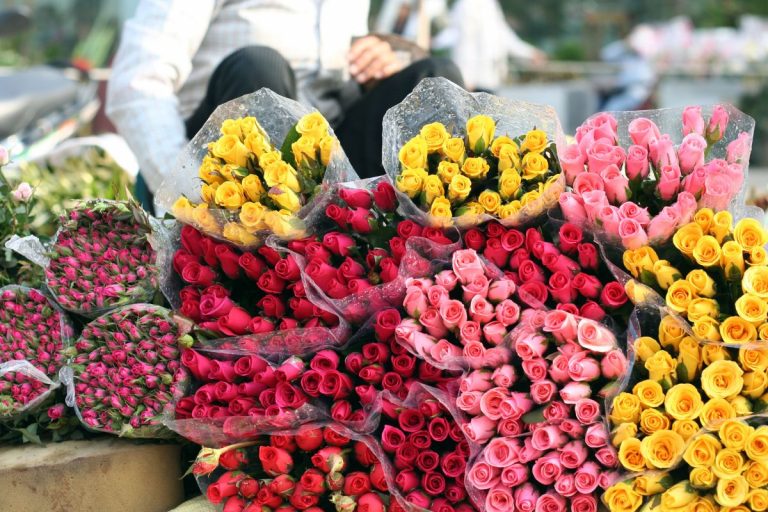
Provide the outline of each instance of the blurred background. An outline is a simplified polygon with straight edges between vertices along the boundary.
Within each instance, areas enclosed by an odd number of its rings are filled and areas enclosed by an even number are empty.
[[[755,201],[764,202],[768,184],[768,2],[761,0],[566,0],[371,0],[370,28],[373,32],[398,34],[437,54],[451,56],[458,62],[469,87],[527,101],[554,105],[568,134],[596,111],[658,108],[730,102],[756,119],[757,125],[752,153],[750,180]],[[131,181],[137,172],[137,163],[102,113],[105,84],[108,79],[110,61],[119,41],[121,24],[132,14],[139,0],[0,0],[0,12],[16,9],[27,15],[23,18],[7,17],[0,22],[0,142],[12,150],[11,176],[43,187],[46,175],[62,176],[46,206],[50,208],[70,196],[96,194],[108,197]],[[483,31],[472,30],[469,18],[484,16]]]

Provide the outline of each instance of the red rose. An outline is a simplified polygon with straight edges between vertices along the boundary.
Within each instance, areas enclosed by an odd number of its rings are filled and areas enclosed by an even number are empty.
[[[280,278],[274,270],[270,269],[262,274],[257,281],[257,286],[266,293],[271,294],[280,294],[284,289],[286,284],[284,280]]]
[[[371,232],[375,223],[372,213],[368,209],[359,207],[349,211],[348,221],[353,231],[360,234],[367,234]]]
[[[244,253],[240,255],[238,262],[248,278],[254,281],[258,280],[262,273],[266,270],[267,266],[263,259],[250,253]]]
[[[565,311],[574,315],[579,316],[579,308],[575,304],[571,304],[559,303],[561,304],[557,304],[556,309]]]
[[[249,329],[251,333],[256,334],[272,332],[275,330],[275,324],[267,318],[263,317],[253,317],[250,324]]]
[[[258,454],[262,469],[269,475],[275,477],[290,473],[293,467],[293,460],[291,454],[282,449],[269,446],[260,446]]]
[[[298,281],[290,284],[287,288],[292,292],[295,297],[300,298],[306,298],[306,291],[302,282]]]
[[[374,201],[377,207],[384,212],[389,212],[394,211],[397,207],[397,201],[395,191],[391,184],[385,181],[380,181],[372,192],[373,194]]]
[[[508,264],[509,269],[513,271],[517,271],[524,260],[525,261],[531,258],[528,250],[522,247],[512,252]]]
[[[295,452],[297,447],[294,439],[292,435],[275,434],[270,437],[270,445],[274,447],[283,449],[291,453]]]
[[[434,227],[425,227],[422,232],[422,236],[435,243],[441,245],[448,245],[454,242],[445,235],[444,231],[440,228]]]
[[[387,508],[382,499],[378,494],[369,492],[360,496],[357,502],[357,512],[386,512]]]
[[[223,286],[218,284],[214,284],[203,289],[201,296],[212,296],[216,298],[223,298],[228,297],[232,294],[228,289]]]
[[[177,419],[187,419],[191,418],[192,412],[196,404],[192,397],[184,397],[179,400],[176,405],[175,410],[175,414]]]
[[[573,279],[573,285],[581,295],[588,299],[594,299],[598,297],[602,288],[602,285],[599,279],[594,276],[582,273],[578,273]]]
[[[285,307],[281,300],[276,295],[265,295],[256,305],[263,311],[266,316],[274,318],[282,318],[285,314]]]
[[[511,253],[522,247],[525,240],[523,234],[518,230],[514,229],[510,229],[503,234],[500,239],[500,243],[502,248]]]
[[[434,382],[438,380],[442,377],[442,370],[436,367],[425,361],[420,361],[419,363],[417,375],[419,380],[426,382]]]
[[[605,307],[614,309],[623,306],[629,300],[622,285],[616,281],[612,281],[604,287],[600,295],[600,301]]]
[[[399,268],[392,258],[387,257],[380,260],[380,268],[381,266],[380,276],[383,282],[387,283],[395,280],[398,276]]]
[[[330,262],[332,254],[324,246],[322,242],[318,241],[307,242],[305,249],[305,257],[309,260],[317,259],[323,262]]]
[[[311,458],[311,462],[316,468],[325,473],[329,473],[334,466],[334,465],[338,465],[339,461],[344,461],[344,460],[341,448],[337,446],[327,446],[317,451]],[[334,468],[338,471],[343,470],[343,466],[340,468]]]
[[[305,239],[292,240],[287,243],[287,246],[290,251],[298,253],[304,255],[307,244],[314,240],[311,238],[303,238]]]
[[[188,253],[198,256],[202,256],[202,245],[203,235],[198,230],[191,226],[186,225],[181,228],[181,244]]]
[[[521,284],[518,290],[518,294],[522,302],[535,309],[539,308],[546,303],[548,296],[548,291],[546,285],[538,281],[532,281]]]
[[[327,282],[327,286],[321,287],[327,296],[333,299],[343,299],[349,295],[349,290],[338,278],[334,278]]]
[[[510,255],[509,251],[505,250],[502,245],[500,240],[497,238],[489,238],[486,242],[483,252],[483,256],[499,268],[504,268],[507,264]]]
[[[446,482],[444,476],[438,473],[427,473],[422,476],[421,483],[421,487],[429,494],[433,496],[437,496],[443,493],[446,486]]]
[[[355,392],[358,397],[359,402],[364,406],[371,404],[375,401],[378,396],[378,392],[374,385],[360,385],[355,387]]]
[[[528,251],[533,252],[533,248],[535,244],[542,241],[543,237],[540,231],[536,228],[528,228],[525,233],[525,245]]]
[[[546,282],[546,277],[543,269],[533,262],[534,261],[529,259],[520,263],[518,274],[521,282],[526,283],[532,281]]]
[[[376,384],[380,383],[382,379],[385,372],[384,368],[380,365],[374,364],[362,368],[358,375],[361,379],[367,383],[372,384]]]
[[[213,295],[205,294],[201,297],[200,306],[200,314],[202,318],[209,319],[214,319],[222,317],[228,314],[230,310],[234,307],[234,303],[227,297],[220,298]]]
[[[359,463],[365,467],[368,467],[378,462],[378,460],[367,444],[361,441],[356,441],[353,446],[353,450],[356,458]]]
[[[248,416],[248,411],[256,406],[256,402],[245,398],[238,398],[233,400],[232,400],[227,408],[229,414],[236,417],[241,416]],[[239,386],[238,389],[239,392]]]
[[[353,411],[352,406],[350,402],[346,400],[339,401],[335,401],[331,407],[330,411],[332,419],[336,421],[343,422],[348,420]]]
[[[347,209],[340,206],[336,204],[329,204],[326,208],[325,212],[327,217],[334,221],[340,229],[345,230],[347,229],[347,218],[348,216]]]
[[[578,260],[581,267],[586,270],[598,270],[598,259],[597,248],[592,243],[581,243],[577,245]]]
[[[276,390],[273,388],[267,388],[262,391],[259,395],[259,402],[265,407],[275,406],[276,402]]]
[[[193,376],[198,380],[207,382],[211,366],[211,360],[193,349],[183,349],[181,356],[181,361],[184,366],[189,369]]]
[[[338,275],[345,281],[352,279],[359,278],[365,276],[366,271],[362,265],[348,256],[345,259],[339,267]]]
[[[272,493],[282,496],[288,496],[292,494],[296,485],[294,479],[290,476],[286,474],[282,474],[275,477],[268,485],[269,488]]]
[[[268,486],[260,487],[255,500],[251,506],[258,505],[258,509],[252,512],[262,512],[262,506],[271,507],[278,507],[283,503],[283,499],[280,495],[274,494]],[[250,509],[250,506],[243,511]]]
[[[248,464],[249,462],[246,450],[242,448],[228,450],[222,453],[219,458],[219,463],[225,470],[236,470]]]
[[[200,291],[197,287],[193,286],[186,286],[179,292],[179,296],[182,302],[189,301],[199,301],[201,297]]]
[[[378,343],[366,343],[362,348],[362,355],[368,362],[382,364],[388,360],[390,352],[386,344],[380,342]]]
[[[455,512],[454,508],[446,498],[438,498],[433,500],[430,507],[433,512]],[[470,510],[474,510],[474,508],[470,506]]]
[[[246,501],[242,498],[238,496],[230,496],[227,500],[221,512],[242,512],[246,505]]]
[[[395,309],[387,309],[377,313],[375,320],[374,329],[376,337],[379,341],[386,342],[390,340],[394,336],[394,332],[401,319],[399,312]]]
[[[236,377],[234,370],[234,363],[230,361],[220,361],[213,359],[210,362],[210,371],[209,376],[210,380],[221,380],[232,383]]]
[[[411,469],[406,469],[398,473],[395,478],[395,483],[400,490],[404,493],[410,492],[417,487],[419,483],[419,479],[417,473]]]
[[[408,435],[407,441],[415,447],[420,450],[425,450],[429,448],[432,444],[432,439],[429,432],[426,430],[419,430],[421,431],[414,432]]]
[[[389,240],[390,251],[393,259],[399,265],[406,252],[406,242],[403,238],[399,237],[394,237]]]
[[[306,470],[299,480],[299,484],[306,493],[321,495],[325,490],[325,475],[316,469],[311,468]]]
[[[497,238],[503,236],[506,231],[505,227],[495,221],[493,222],[489,222],[486,226],[486,232],[489,238]]]
[[[399,222],[396,228],[398,235],[402,238],[406,240],[411,237],[416,237],[421,236],[423,229],[420,225],[410,220],[405,219]]]
[[[273,248],[268,246],[261,246],[257,251],[273,268],[281,258],[280,253]]]
[[[292,282],[300,279],[300,270],[293,255],[289,254],[275,265],[275,272],[279,278],[283,279],[283,280]]]
[[[211,238],[207,237],[202,240],[201,244],[203,252],[203,258],[207,265],[214,267],[218,267],[218,260],[215,253],[217,242]]]
[[[242,473],[237,473],[229,471],[220,476],[215,483],[209,485],[206,491],[208,499],[212,503],[217,504],[221,503],[224,499],[237,494],[238,490],[237,483],[246,476]]]
[[[180,310],[183,315],[197,322],[201,321],[200,307],[200,303],[195,300],[187,300],[182,302],[182,305]]]
[[[467,231],[464,235],[464,242],[467,248],[472,249],[479,252],[483,247],[485,243],[485,235],[478,228],[474,228]]]
[[[359,496],[371,491],[371,484],[369,475],[363,472],[358,471],[347,474],[346,476],[343,489],[343,494],[350,496]]]
[[[559,247],[561,251],[567,254],[571,254],[577,251],[577,246],[583,241],[583,232],[578,226],[568,223],[566,223],[560,227],[559,234]]]
[[[428,426],[428,431],[431,438],[435,441],[441,442],[447,439],[450,429],[450,425],[446,419],[441,417],[434,417],[430,422]]]
[[[295,441],[299,449],[308,452],[316,451],[323,443],[322,429],[304,425],[299,428],[295,436]]]
[[[216,382],[214,385],[213,390],[216,401],[223,402],[228,402],[235,399],[238,393],[236,385],[229,382]]]
[[[392,364],[394,371],[395,371],[404,378],[412,377],[416,364],[416,358],[408,354],[402,354],[392,358]]]
[[[323,437],[325,442],[330,446],[334,446],[343,447],[348,445],[351,440],[347,437],[330,427],[323,428]]]
[[[231,249],[228,245],[222,243],[215,246],[215,253],[224,274],[231,279],[237,279],[240,274],[239,258],[240,256]]]
[[[370,475],[371,484],[374,489],[384,492],[388,492],[388,487],[386,475],[382,464],[377,461],[373,463],[371,468]]]
[[[278,330],[287,330],[294,329],[298,327],[298,323],[295,319],[291,318],[283,318],[278,326]]]
[[[305,510],[316,505],[319,501],[320,497],[316,495],[307,493],[300,484],[297,484],[293,494],[289,497],[289,503],[299,510]]]
[[[350,254],[350,249],[356,246],[356,244],[353,238],[343,233],[334,232],[330,232],[324,235],[322,243],[325,248],[333,254],[345,257]]]
[[[381,442],[384,450],[389,453],[393,453],[406,442],[406,437],[403,431],[396,427],[389,425],[385,425],[381,434]]]
[[[259,490],[259,485],[258,481],[249,477],[242,480],[239,485],[239,489],[240,495],[247,499],[251,499],[255,497]]]
[[[384,374],[381,383],[383,388],[388,391],[397,392],[403,385],[403,379],[398,373],[394,372],[388,372]]]
[[[416,459],[420,452],[413,445],[406,443],[400,446],[395,452],[394,463],[395,467],[399,469],[410,468],[414,467]]]
[[[331,282],[336,280],[337,272],[335,268],[317,259],[312,259],[306,267],[305,272],[322,290],[326,290],[331,284]]]
[[[331,312],[316,306],[315,306],[313,310],[313,315],[321,320],[328,326],[334,326],[338,324],[338,316]]]
[[[354,374],[358,374],[363,367],[364,359],[362,354],[358,352],[354,352],[347,355],[345,359],[345,368]]]
[[[432,450],[425,450],[420,452],[416,459],[416,465],[419,470],[423,472],[428,472],[433,470],[438,467],[440,459],[438,453]]]
[[[379,248],[373,248],[367,253],[365,261],[368,268],[373,269],[377,267],[383,258],[389,257],[389,253],[385,249]]]
[[[333,370],[334,371],[328,371],[321,376],[321,381],[319,387],[319,391],[324,395],[331,397],[335,400],[337,400],[348,397],[353,387],[350,377],[337,371]]]
[[[187,283],[203,287],[212,285],[216,276],[215,271],[209,267],[200,264],[195,262],[189,262],[182,270],[181,277]]]
[[[346,284],[349,294],[358,294],[374,286],[370,284],[367,279],[360,278],[358,279],[350,279]],[[350,313],[351,318],[364,313],[356,314]]]
[[[333,492],[339,491],[343,488],[345,476],[339,472],[331,472],[326,475],[325,480],[327,486],[330,491]]]
[[[245,334],[249,331],[251,323],[251,316],[243,308],[237,307],[233,307],[226,315],[218,319],[218,324],[220,331],[229,336],[233,336]]]
[[[464,500],[467,495],[465,486],[458,484],[447,484],[445,494],[447,500],[451,503],[458,503]],[[449,454],[450,456],[455,454]],[[463,474],[463,468],[462,471]]]
[[[569,275],[561,271],[559,271],[552,274],[549,279],[549,290],[554,300],[560,303],[570,303],[575,300],[577,296],[575,287],[573,286]]]
[[[466,456],[460,453],[454,452],[443,455],[441,462],[441,470],[447,477],[454,478],[458,477],[459,475],[463,475],[466,467]]]
[[[182,274],[184,269],[187,265],[195,263],[200,264],[200,261],[198,257],[189,253],[185,250],[181,249],[176,252],[173,257],[172,265],[176,273],[180,275]]]
[[[301,407],[307,400],[307,399],[303,392],[290,384],[286,382],[278,382],[276,387],[275,394],[276,405],[283,409],[289,408],[294,409]]]
[[[599,322],[603,320],[606,316],[606,312],[602,309],[600,305],[593,301],[587,301],[581,307],[578,314],[580,316],[594,320]]]
[[[362,189],[355,189],[342,187],[339,191],[339,196],[349,207],[358,208],[370,209],[372,202],[372,195],[369,191]]]
[[[217,383],[208,383],[198,388],[194,393],[193,398],[195,403],[201,405],[207,405],[211,403],[215,400],[217,400],[215,392],[216,385]]]

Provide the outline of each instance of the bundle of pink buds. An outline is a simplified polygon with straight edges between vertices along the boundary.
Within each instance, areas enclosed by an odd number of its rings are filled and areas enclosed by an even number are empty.
[[[62,350],[72,335],[72,328],[67,322],[65,316],[47,297],[37,290],[13,286],[9,286],[0,290],[0,418],[27,411],[36,404],[41,402],[50,391],[51,385],[64,361]]]
[[[50,255],[50,263],[46,271],[47,285],[57,301],[66,310],[92,318],[110,309],[124,305],[151,299],[158,287],[158,270],[155,265],[156,255],[148,240],[151,229],[145,213],[134,203],[97,200],[88,202],[70,211],[61,218],[61,227]]]
[[[183,325],[164,308],[148,304],[135,304],[106,314],[94,320],[85,327],[72,352],[73,381],[70,385],[75,394],[75,404],[83,423],[90,428],[129,437],[159,437],[167,432],[161,425],[162,416],[166,409],[172,410],[174,402],[183,396],[188,379],[187,374],[180,361],[181,345],[190,346],[192,338],[186,334],[190,326]]]

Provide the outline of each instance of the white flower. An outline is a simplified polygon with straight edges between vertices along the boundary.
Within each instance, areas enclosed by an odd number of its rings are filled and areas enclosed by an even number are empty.
[[[33,194],[33,188],[26,182],[21,182],[18,186],[12,193],[13,198],[18,202],[27,202]]]

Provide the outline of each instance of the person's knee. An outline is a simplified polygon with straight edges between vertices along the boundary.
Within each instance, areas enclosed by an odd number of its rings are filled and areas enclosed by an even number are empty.
[[[419,79],[429,77],[443,77],[458,85],[463,87],[464,83],[460,70],[451,59],[440,57],[429,57],[418,61],[413,64],[414,70]]]
[[[295,81],[293,71],[287,60],[276,50],[270,47],[253,45],[241,48],[228,55],[220,64],[217,71],[229,78],[248,82],[255,90],[262,87],[267,87],[279,94],[290,97],[295,96]]]

